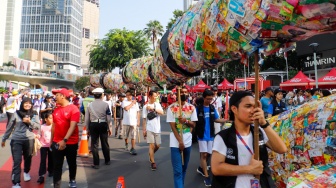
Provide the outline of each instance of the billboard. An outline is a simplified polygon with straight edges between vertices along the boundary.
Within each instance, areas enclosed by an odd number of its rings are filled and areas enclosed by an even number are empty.
[[[12,64],[13,63],[14,65],[16,70],[19,70],[25,72],[30,72],[31,70],[31,63],[30,61],[18,58],[13,58]]]
[[[319,50],[316,56],[317,64],[317,69],[327,69],[331,68],[336,67],[336,49],[332,49],[334,50],[328,50],[321,52]],[[306,71],[314,70],[314,58],[313,53],[310,54],[305,56],[301,56],[301,60],[303,63],[303,70]]]

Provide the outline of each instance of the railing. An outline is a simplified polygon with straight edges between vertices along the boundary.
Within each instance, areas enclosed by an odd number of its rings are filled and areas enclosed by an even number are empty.
[[[55,73],[51,74],[35,72],[30,72],[22,71],[11,68],[2,68],[4,67],[0,68],[0,72],[7,72],[21,75],[30,76],[34,76],[56,78],[58,79],[69,80],[75,81],[77,77],[76,75],[71,75],[71,76],[73,79],[66,78],[66,75],[61,74],[59,75],[53,74]]]

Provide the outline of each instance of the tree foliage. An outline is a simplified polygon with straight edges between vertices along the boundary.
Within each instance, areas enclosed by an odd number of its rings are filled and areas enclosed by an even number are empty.
[[[235,60],[237,61],[233,61],[223,64],[225,72],[219,74],[224,76],[222,77],[224,78],[220,77],[221,79],[225,78],[232,83],[237,78],[243,78],[244,76],[244,68],[243,64],[240,63],[240,60]],[[286,62],[284,57],[282,56],[278,56],[275,54],[265,57],[263,65],[261,67],[260,71],[264,71],[270,68],[272,68],[276,70],[285,71],[286,71]],[[303,69],[304,64],[300,60],[295,51],[293,52],[290,51],[288,54],[288,59],[289,75],[289,79],[293,78],[297,73],[298,71]],[[249,66],[250,74],[254,72],[254,57],[252,54],[249,58]],[[247,73],[248,68],[246,66],[246,75]],[[219,70],[223,69],[220,66]],[[246,76],[249,77],[249,75]]]
[[[125,29],[114,29],[109,31],[105,36],[105,38],[96,41],[89,52],[90,62],[90,69],[97,71],[110,71],[116,67],[124,67],[126,63],[132,59],[138,58],[144,56],[149,55],[150,50],[149,46],[150,44],[143,31],[130,31],[124,28]]]
[[[15,65],[11,62],[13,61],[10,61],[6,63],[3,63],[3,66],[11,67],[15,67]]]
[[[75,88],[78,90],[83,90],[86,86],[90,85],[90,77],[88,76],[83,76],[79,78],[75,81]]]
[[[159,21],[155,20],[151,20],[152,21],[148,21],[150,22],[145,25],[148,26],[144,29],[144,33],[146,34],[149,39],[151,39],[153,47],[153,50],[155,50],[155,43],[160,35],[161,37],[163,33],[164,32],[163,27]]]
[[[184,11],[176,9],[176,10],[173,11],[173,19],[172,17],[166,27],[167,30],[171,28],[173,26],[177,19],[181,17],[184,13]]]

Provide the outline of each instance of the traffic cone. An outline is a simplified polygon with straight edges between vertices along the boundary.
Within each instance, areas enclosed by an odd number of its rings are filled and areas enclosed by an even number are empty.
[[[118,179],[116,186],[116,188],[125,188],[124,177],[123,176],[119,176]]]
[[[88,143],[88,138],[87,133],[86,126],[84,126],[82,133],[80,144],[79,150],[78,152],[78,156],[84,157],[88,157],[89,156]]]

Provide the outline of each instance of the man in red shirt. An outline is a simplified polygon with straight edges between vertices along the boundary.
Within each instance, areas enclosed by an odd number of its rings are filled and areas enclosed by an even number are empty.
[[[54,188],[61,188],[61,183],[62,169],[64,158],[66,156],[69,168],[69,188],[76,188],[76,177],[77,165],[76,161],[78,145],[79,137],[78,132],[78,128],[77,124],[80,119],[80,112],[77,106],[70,104],[70,91],[64,88],[51,90],[55,96],[56,102],[58,106],[53,112],[53,124],[51,130],[51,139],[52,143],[51,147],[54,161],[54,167],[53,178]]]
[[[78,94],[77,92],[73,98],[73,102],[72,103],[79,108],[80,108],[79,98],[80,100],[79,96],[79,92]]]
[[[174,103],[175,101],[176,103],[176,96],[172,91],[168,96],[168,106]]]

